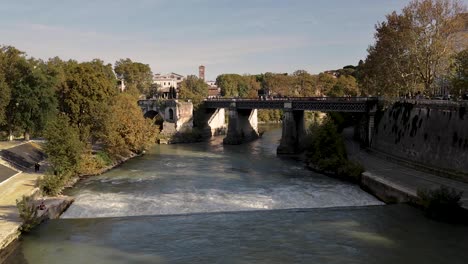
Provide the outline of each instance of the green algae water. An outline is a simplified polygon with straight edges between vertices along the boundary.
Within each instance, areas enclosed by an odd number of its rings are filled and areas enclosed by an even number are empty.
[[[76,198],[75,202],[60,219],[50,221],[24,236],[18,249],[6,263],[467,263],[468,228],[434,222],[425,218],[420,211],[404,205],[387,206],[353,185],[306,170],[300,161],[276,157],[275,151],[282,131],[275,129],[266,132],[262,138],[254,142],[238,146],[223,146],[219,137],[208,143],[156,146],[144,156],[135,159],[105,174],[82,181],[68,193]]]

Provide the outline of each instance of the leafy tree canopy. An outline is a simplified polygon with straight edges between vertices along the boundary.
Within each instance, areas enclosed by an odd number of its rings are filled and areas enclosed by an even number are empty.
[[[130,58],[117,60],[114,67],[115,74],[116,73],[118,78],[124,80],[127,89],[131,91],[135,89],[138,90],[140,94],[148,95],[150,89],[153,82],[153,74],[149,65],[138,62],[133,62]]]

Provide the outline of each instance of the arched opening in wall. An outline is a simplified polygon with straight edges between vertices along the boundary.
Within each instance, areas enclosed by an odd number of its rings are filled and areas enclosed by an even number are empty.
[[[162,130],[163,126],[164,119],[163,118],[157,111],[149,110],[151,111],[146,112],[144,115],[145,118],[153,119],[154,120],[154,124],[160,129],[158,130]]]
[[[173,109],[169,109],[169,118],[170,120],[174,120],[174,110]]]
[[[157,111],[151,110],[149,112],[148,110],[145,114],[144,112],[144,117],[147,118],[153,119],[154,118],[158,115],[160,114]]]

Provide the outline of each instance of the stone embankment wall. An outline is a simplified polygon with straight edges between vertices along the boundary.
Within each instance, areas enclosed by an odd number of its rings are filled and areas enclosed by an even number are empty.
[[[458,175],[465,181],[468,181],[468,113],[467,114],[468,103],[424,101],[413,100],[411,101],[397,102],[390,106],[384,111],[377,114],[375,130],[371,145],[373,149],[413,162],[430,167],[448,171]]]

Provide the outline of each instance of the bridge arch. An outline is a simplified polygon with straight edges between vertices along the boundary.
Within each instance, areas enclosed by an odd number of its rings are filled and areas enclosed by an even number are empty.
[[[154,110],[148,110],[150,111],[146,111],[144,114],[144,117],[147,118],[154,119],[158,114],[159,116],[159,112]]]
[[[157,111],[153,110],[150,110],[144,113],[144,115],[145,118],[148,118],[153,120],[155,125],[159,127],[160,130],[162,130],[163,126],[164,120],[163,116]]]

